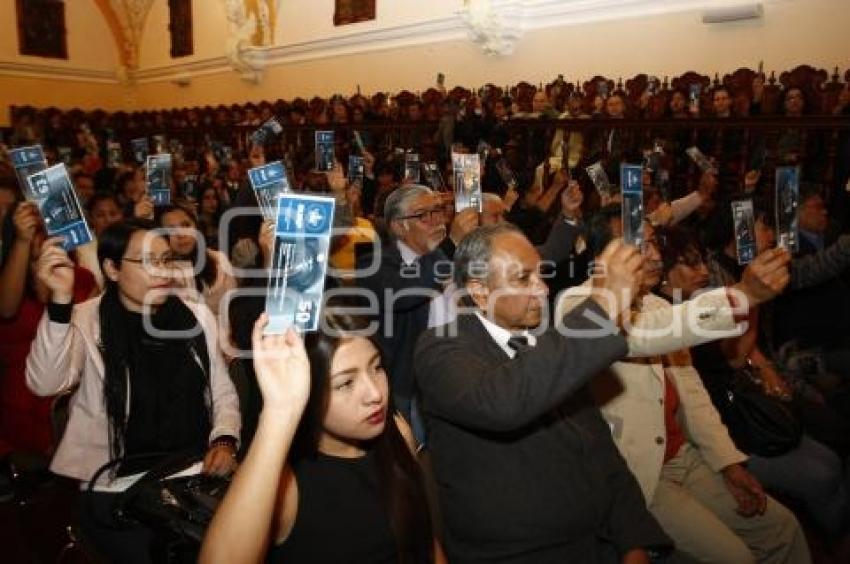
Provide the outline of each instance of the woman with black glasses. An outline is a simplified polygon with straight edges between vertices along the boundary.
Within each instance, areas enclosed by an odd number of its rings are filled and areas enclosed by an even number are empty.
[[[140,456],[157,452],[164,456],[181,453],[203,455],[202,472],[225,475],[235,469],[235,450],[240,428],[238,401],[219,350],[215,319],[205,306],[185,302],[171,293],[173,256],[167,240],[149,222],[133,221],[110,226],[99,238],[98,258],[106,279],[105,294],[76,306],[70,305],[75,273],[58,237],[47,241],[37,264],[37,278],[49,289],[49,302],[27,361],[27,384],[37,395],[51,395],[75,388],[67,428],[50,466],[55,473],[80,480],[85,487],[100,467],[110,461],[121,462],[92,485],[93,493],[82,496],[81,525],[83,533],[112,562],[150,562],[153,533],[142,526],[117,528],[112,510],[116,497],[158,461]]]

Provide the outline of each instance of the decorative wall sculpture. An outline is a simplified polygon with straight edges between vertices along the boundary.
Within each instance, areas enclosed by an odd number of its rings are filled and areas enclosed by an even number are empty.
[[[225,46],[226,55],[232,68],[241,74],[243,79],[248,81],[257,82],[261,79],[261,72],[263,64],[263,55],[261,47],[268,47],[274,44],[274,26],[280,0],[222,0],[224,4],[228,26],[228,35]]]
[[[20,54],[33,56],[68,59],[65,22],[65,9],[64,2],[57,0],[16,0],[17,10],[17,25]]]
[[[513,53],[516,43],[521,37],[523,33],[522,26],[524,18],[524,8],[522,0],[506,0],[499,3],[497,9],[490,0],[465,0],[465,7],[459,14],[468,27],[472,41],[481,46],[484,52],[489,55],[509,55]]]

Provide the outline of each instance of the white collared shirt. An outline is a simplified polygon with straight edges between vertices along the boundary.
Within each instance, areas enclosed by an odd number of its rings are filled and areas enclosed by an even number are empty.
[[[410,247],[401,240],[397,240],[396,243],[400,253],[403,262],[407,265],[411,265],[419,258],[419,254],[417,253]]]
[[[482,323],[487,331],[493,339],[512,360],[515,356],[516,352],[508,343],[511,338],[515,336],[520,336],[525,337],[528,341],[529,346],[536,346],[536,337],[526,329],[517,335],[491,321],[479,312],[474,313]]]
[[[445,303],[445,298],[441,297],[431,300],[429,304],[429,323],[428,328],[433,327],[432,322],[439,324],[446,319],[451,319],[451,314],[449,308]],[[420,255],[404,242],[400,240],[396,240],[396,245],[399,250],[402,261],[405,265],[410,266],[416,262]]]

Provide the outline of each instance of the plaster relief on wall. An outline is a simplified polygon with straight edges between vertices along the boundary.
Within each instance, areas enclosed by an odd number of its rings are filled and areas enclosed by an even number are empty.
[[[491,0],[465,0],[465,7],[458,14],[468,27],[472,41],[481,46],[484,52],[489,55],[509,55],[513,53],[516,44],[523,34],[524,4],[522,0],[504,0],[495,2]]]
[[[259,48],[264,48],[272,45],[274,36],[274,25],[279,5],[279,0],[223,0],[225,7],[228,29],[228,35],[225,46],[226,55],[232,68],[241,74],[243,79],[257,83],[261,78],[263,59]]]

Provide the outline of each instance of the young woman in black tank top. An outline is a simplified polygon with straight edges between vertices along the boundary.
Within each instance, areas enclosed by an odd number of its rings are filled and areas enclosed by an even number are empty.
[[[324,327],[332,330],[308,334],[303,342],[292,330],[283,336],[263,336],[268,317],[263,313],[253,331],[254,366],[265,403],[251,447],[206,534],[199,561],[203,564],[240,562],[335,563],[426,563],[446,561],[434,539],[421,471],[412,453],[412,436],[404,420],[390,412],[388,384],[377,347],[367,338],[356,335],[368,327],[368,320],[335,313],[332,305],[326,308]]]

